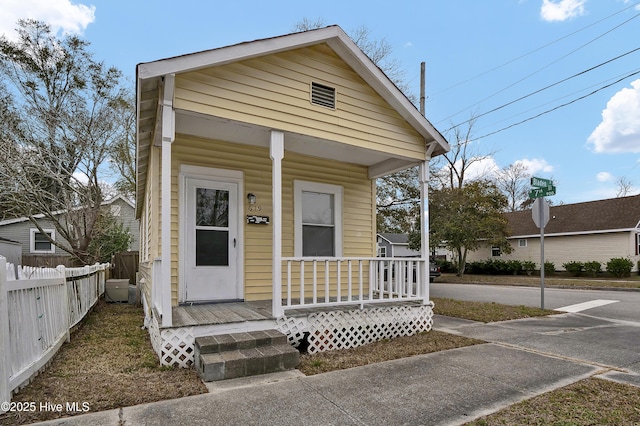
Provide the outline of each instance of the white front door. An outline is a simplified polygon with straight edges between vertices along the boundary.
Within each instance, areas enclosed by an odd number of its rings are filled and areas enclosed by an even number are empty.
[[[238,279],[238,187],[237,183],[204,179],[186,178],[185,193],[186,210],[185,225],[185,288],[185,302],[195,302],[221,300],[235,300],[240,299]]]

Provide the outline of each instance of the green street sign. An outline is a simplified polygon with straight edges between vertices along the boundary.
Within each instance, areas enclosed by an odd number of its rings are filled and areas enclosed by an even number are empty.
[[[529,192],[529,198],[533,199],[550,196],[556,195],[556,187],[553,185],[549,186],[551,187],[545,188],[532,188]]]
[[[543,188],[549,188],[549,189],[553,187],[553,181],[548,179],[545,179],[537,177],[532,177],[531,180],[531,185],[532,187]]]

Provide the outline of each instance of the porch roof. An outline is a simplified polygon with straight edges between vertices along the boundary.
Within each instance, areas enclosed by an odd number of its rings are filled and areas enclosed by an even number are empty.
[[[338,25],[324,28],[247,42],[225,47],[144,63],[137,64],[137,200],[143,193],[145,188],[150,145],[159,142],[162,116],[160,102],[164,76],[183,73],[214,66],[218,66],[313,45],[326,44],[389,104],[425,140],[425,155],[429,144],[433,146],[432,157],[445,153],[450,149],[446,140],[391,81],[356,45]],[[415,159],[403,158],[360,148],[343,146],[336,142],[323,141],[321,152],[309,152],[310,147],[317,146],[309,136],[287,134],[286,150],[295,151],[372,166],[371,178],[406,168],[416,164]],[[247,138],[248,134],[260,136],[272,130],[256,126],[249,126],[225,120],[229,141],[264,140],[266,144],[267,138]],[[176,111],[176,132],[180,133],[182,129],[190,129],[190,133],[199,136],[198,129],[207,127],[202,125],[218,118],[193,114],[186,114]],[[142,203],[138,203],[137,210],[139,216]]]

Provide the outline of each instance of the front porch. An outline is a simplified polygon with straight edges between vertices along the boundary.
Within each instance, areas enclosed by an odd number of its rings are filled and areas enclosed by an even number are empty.
[[[272,300],[199,304],[175,306],[172,309],[173,323],[171,327],[161,327],[156,309],[150,309],[151,316],[146,319],[150,332],[152,344],[163,365],[190,367],[194,364],[195,341],[196,337],[269,330],[277,330],[286,335],[289,342],[292,346],[310,353],[355,347],[384,339],[410,335],[430,330],[433,323],[432,302],[423,305],[422,301],[393,299],[365,301],[332,305],[312,305],[312,299],[305,299],[307,307],[288,308],[283,316],[276,318],[271,314]]]

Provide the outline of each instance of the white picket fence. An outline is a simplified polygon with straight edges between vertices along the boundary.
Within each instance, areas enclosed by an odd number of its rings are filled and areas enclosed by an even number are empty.
[[[17,267],[17,272],[13,264],[7,264],[4,258],[0,256],[0,402],[10,400],[11,393],[25,383],[49,362],[65,341],[69,341],[69,332],[88,312],[105,290],[106,274],[109,264],[99,264],[77,268],[66,268],[62,266],[50,268]]]

